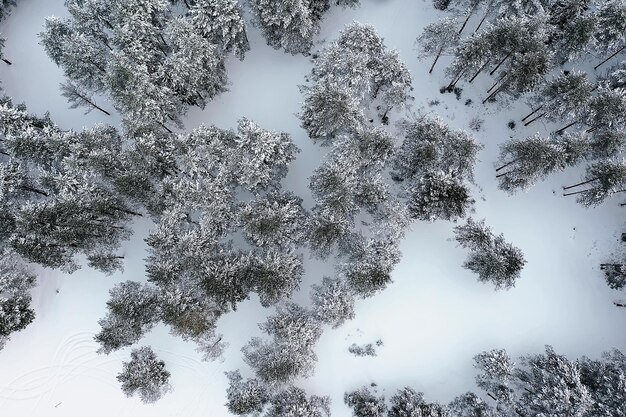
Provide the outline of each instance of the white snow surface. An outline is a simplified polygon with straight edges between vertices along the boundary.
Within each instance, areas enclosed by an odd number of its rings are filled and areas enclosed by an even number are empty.
[[[529,110],[521,101],[509,108],[479,105],[491,81],[484,75],[464,90],[460,101],[437,90],[448,81],[442,71],[449,58],[441,59],[431,77],[427,73],[431,61],[418,61],[414,41],[425,25],[444,15],[433,10],[429,0],[363,0],[361,8],[344,10],[334,7],[324,20],[318,46],[334,39],[345,25],[354,20],[374,25],[390,48],[397,48],[413,74],[414,109],[438,114],[453,127],[467,129],[473,116],[485,119],[482,131],[475,135],[484,146],[476,172],[476,219],[486,218],[495,231],[522,249],[528,262],[515,288],[497,293],[488,285],[478,283],[474,274],[460,267],[467,253],[452,241],[452,222],[415,223],[401,245],[403,258],[393,274],[394,283],[377,296],[357,303],[356,318],[338,329],[327,328],[316,349],[319,359],[314,377],[296,382],[311,394],[331,396],[333,416],[350,414],[342,399],[344,392],[375,381],[387,396],[406,384],[425,393],[426,399],[447,402],[463,392],[475,389],[472,356],[489,348],[506,348],[512,356],[540,352],[546,343],[572,358],[584,355],[596,357],[609,348],[626,349],[626,312],[611,303],[622,294],[607,287],[597,266],[618,246],[624,211],[615,199],[598,208],[586,209],[561,196],[561,186],[577,182],[581,170],[570,170],[518,195],[510,196],[497,189],[494,168],[499,144],[510,136],[548,131],[538,122],[524,129],[518,119]],[[136,398],[125,398],[115,377],[130,354],[130,347],[108,356],[95,354],[98,347],[92,338],[99,330],[98,319],[104,317],[109,288],[124,280],[144,280],[145,237],[152,226],[148,221],[137,224],[137,234],[124,246],[125,272],[107,277],[86,267],[71,275],[38,268],[39,284],[33,293],[37,319],[25,330],[14,335],[0,354],[0,416],[22,417],[127,416],[173,417],[228,416],[224,403],[227,381],[223,371],[238,369],[250,375],[239,350],[252,336],[261,334],[257,326],[273,310],[261,308],[255,296],[218,322],[230,345],[223,362],[203,362],[194,345],[169,335],[165,327],[159,326],[144,339],[166,363],[174,390],[154,405],[144,405]],[[298,88],[312,65],[307,57],[286,55],[267,46],[256,29],[248,27],[252,50],[242,63],[233,58],[228,66],[231,88],[203,109],[190,109],[185,126],[189,130],[203,123],[234,129],[239,118],[248,117],[266,128],[288,132],[302,151],[284,183],[310,201],[308,178],[325,153],[311,142],[296,117],[302,98]],[[65,16],[63,0],[22,0],[0,27],[6,42],[5,55],[14,65],[0,67],[3,90],[17,102],[25,102],[30,112],[41,114],[47,111],[61,127],[78,129],[100,122],[118,125],[119,117],[107,118],[95,111],[85,116],[81,109],[70,110],[57,85],[63,80],[62,72],[47,57],[37,38],[47,15]],[[306,303],[310,284],[333,272],[333,266],[306,260],[307,275],[294,299]],[[346,348],[352,343],[367,343],[381,338],[384,343],[376,357],[353,357]],[[505,127],[510,119],[519,122],[514,132]],[[101,97],[97,103],[110,110],[112,105]],[[440,105],[428,106],[429,100],[441,100]],[[469,107],[463,104],[468,97],[475,103]]]

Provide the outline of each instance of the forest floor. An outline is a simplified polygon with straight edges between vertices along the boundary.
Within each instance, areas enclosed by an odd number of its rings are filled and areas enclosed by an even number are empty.
[[[485,349],[506,348],[513,357],[542,351],[545,344],[553,345],[556,351],[573,358],[585,355],[595,358],[610,348],[626,349],[626,310],[612,305],[622,294],[607,288],[597,265],[619,246],[625,211],[615,198],[598,208],[586,209],[561,195],[561,186],[577,182],[582,172],[573,169],[554,176],[524,193],[511,196],[497,189],[494,169],[499,144],[511,136],[524,136],[551,128],[538,122],[526,128],[518,121],[529,109],[521,100],[506,108],[496,103],[480,105],[491,80],[484,76],[464,87],[460,101],[452,94],[439,94],[439,88],[448,82],[443,71],[448,58],[441,59],[432,75],[427,74],[431,61],[418,61],[414,41],[426,24],[442,16],[426,0],[363,0],[360,9],[332,9],[324,20],[318,46],[333,39],[346,24],[354,20],[374,25],[390,48],[397,49],[412,73],[415,101],[412,111],[437,114],[453,127],[468,129],[473,118],[485,120],[480,131],[473,133],[484,146],[475,174],[476,219],[485,218],[494,231],[522,249],[528,262],[513,290],[496,292],[461,267],[467,253],[452,240],[454,224],[447,222],[415,222],[401,245],[403,257],[393,274],[394,283],[376,297],[357,303],[356,318],[334,331],[327,328],[316,350],[319,360],[314,377],[296,382],[311,394],[331,396],[334,416],[348,416],[342,393],[374,381],[389,394],[405,384],[425,393],[425,399],[447,402],[463,392],[475,389],[472,356]],[[255,296],[218,322],[229,346],[223,362],[202,362],[193,345],[169,335],[164,327],[158,327],[140,342],[151,345],[171,371],[174,390],[154,405],[144,406],[137,398],[125,398],[115,377],[131,350],[127,348],[108,356],[98,355],[93,335],[99,331],[98,319],[104,317],[109,288],[124,280],[144,280],[143,261],[147,252],[143,240],[152,226],[148,221],[136,224],[137,234],[124,246],[125,272],[107,277],[86,267],[71,275],[39,269],[39,284],[34,291],[35,322],[12,339],[0,353],[0,415],[24,417],[125,416],[173,417],[228,416],[224,406],[227,381],[223,371],[246,368],[239,349],[253,336],[261,335],[257,325],[273,310],[261,308]],[[307,57],[286,55],[267,46],[257,29],[248,28],[251,50],[242,63],[234,58],[228,64],[231,89],[203,109],[191,108],[184,124],[188,130],[203,123],[234,129],[239,118],[248,117],[264,128],[288,132],[302,151],[284,183],[312,204],[307,188],[309,176],[325,153],[308,139],[296,116],[302,99],[298,85],[303,84],[312,64]],[[59,89],[63,74],[48,58],[36,38],[47,15],[65,16],[63,0],[22,0],[0,27],[6,42],[5,54],[14,64],[0,67],[0,79],[7,94],[39,115],[47,111],[60,127],[77,129],[100,122],[117,125],[120,118],[69,108]],[[332,266],[306,260],[307,275],[294,299],[306,303],[309,285],[334,272]],[[373,343],[382,338],[377,357],[355,357],[347,351],[351,344]],[[512,131],[506,124],[513,119],[518,127]],[[109,110],[111,105],[103,98],[98,103]]]

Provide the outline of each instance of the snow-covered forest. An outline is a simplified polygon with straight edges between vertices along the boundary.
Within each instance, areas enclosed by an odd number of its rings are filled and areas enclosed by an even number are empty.
[[[626,410],[626,64],[626,0],[1,0],[0,11],[0,416],[134,416],[393,417],[626,416]]]

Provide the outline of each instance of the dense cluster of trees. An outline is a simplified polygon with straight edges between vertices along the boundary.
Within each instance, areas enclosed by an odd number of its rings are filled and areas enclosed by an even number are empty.
[[[41,42],[50,58],[62,68],[76,97],[86,106],[91,106],[90,100],[80,99],[94,93],[106,95],[123,117],[127,128],[133,132],[147,127],[168,129],[167,124],[177,123],[188,106],[204,106],[207,101],[226,90],[227,78],[225,60],[230,53],[242,59],[249,48],[241,8],[236,0],[190,0],[182,2],[172,2],[165,0],[122,0],[112,5],[106,0],[68,0],[65,4],[71,16],[66,19],[48,18],[41,36]],[[185,10],[180,13],[179,6],[172,3],[180,3]]]
[[[479,75],[489,73],[496,81],[487,92],[484,102],[493,101],[500,93],[512,98],[527,97],[532,110],[522,121],[527,126],[539,120],[562,124],[560,128],[545,138],[537,134],[521,139],[515,138],[503,143],[497,175],[501,189],[511,193],[527,188],[552,173],[583,163],[588,164],[588,172],[583,182],[566,188],[565,196],[576,195],[580,203],[587,206],[598,204],[626,188],[626,179],[623,175],[623,153],[626,142],[626,85],[624,81],[625,62],[617,64],[604,73],[558,70],[566,64],[570,66],[592,56],[605,57],[593,70],[598,69],[610,60],[623,55],[626,47],[626,2],[618,0],[594,3],[586,0],[540,1],[517,2],[469,0],[436,0],[434,6],[465,18],[463,25],[449,18],[428,25],[418,40],[422,57],[434,57],[435,63],[442,54],[452,54],[454,58],[446,70],[452,80],[449,87],[454,87],[462,80],[472,83]],[[483,16],[473,35],[460,39],[471,17],[481,11]]]
[[[354,417],[403,417],[410,416],[433,417],[486,417],[509,416],[582,416],[613,417],[626,413],[626,389],[623,382],[626,377],[626,356],[617,350],[605,353],[600,361],[583,357],[574,361],[556,353],[547,345],[545,353],[529,355],[521,358],[519,363],[514,363],[505,351],[496,349],[475,355],[475,366],[480,373],[476,376],[476,384],[486,395],[485,399],[471,391],[459,396],[447,405],[425,401],[424,395],[408,387],[401,389],[387,401],[367,386],[345,394],[345,403],[352,408]]]

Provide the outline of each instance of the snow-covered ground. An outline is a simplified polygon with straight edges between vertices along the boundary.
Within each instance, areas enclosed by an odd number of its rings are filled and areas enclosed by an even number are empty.
[[[442,71],[447,60],[442,59],[431,77],[427,73],[430,63],[417,61],[414,40],[426,24],[438,17],[428,0],[363,0],[360,9],[351,10],[332,9],[323,24],[321,39],[333,40],[344,25],[354,20],[374,25],[390,48],[397,48],[412,72],[416,110],[433,111],[454,127],[467,129],[472,117],[486,119],[482,130],[475,135],[484,146],[476,172],[476,218],[486,218],[496,233],[504,233],[508,241],[522,249],[528,262],[515,288],[507,292],[494,292],[491,286],[477,283],[474,275],[460,267],[467,253],[451,240],[453,223],[415,223],[402,244],[403,259],[394,272],[394,284],[373,299],[357,302],[356,319],[335,330],[327,329],[317,348],[319,360],[314,377],[297,382],[312,394],[331,395],[334,416],[348,415],[342,400],[343,392],[374,381],[389,392],[407,384],[425,393],[428,400],[448,401],[473,387],[472,355],[489,348],[506,348],[512,356],[540,352],[546,343],[570,357],[585,355],[596,357],[609,348],[626,349],[626,311],[612,304],[621,294],[606,288],[597,266],[618,244],[618,235],[623,225],[623,213],[614,199],[600,208],[586,209],[560,195],[560,186],[575,182],[581,174],[573,170],[554,176],[525,193],[509,196],[498,190],[493,167],[500,143],[513,134],[524,135],[546,128],[538,123],[511,131],[505,125],[510,120],[518,120],[527,109],[522,103],[507,109],[479,104],[489,83],[485,77],[464,91],[461,101],[438,90],[446,81]],[[260,333],[257,326],[271,310],[263,309],[255,298],[242,304],[238,311],[221,319],[218,326],[230,345],[223,363],[204,363],[192,344],[170,336],[164,327],[158,327],[141,342],[152,346],[171,372],[174,391],[151,407],[124,396],[115,378],[130,349],[106,356],[97,355],[93,335],[100,330],[96,320],[104,316],[109,287],[124,280],[143,280],[144,239],[151,224],[137,224],[137,234],[125,245],[126,271],[108,278],[85,267],[71,276],[48,270],[39,270],[39,286],[33,291],[37,320],[25,330],[15,335],[0,354],[0,415],[20,417],[127,416],[171,417],[226,416],[224,371],[243,368],[240,349],[249,338]],[[202,110],[190,109],[186,124],[188,130],[204,122],[231,129],[244,116],[267,128],[289,132],[302,151],[286,180],[288,186],[306,196],[309,173],[319,164],[322,153],[307,137],[296,116],[302,98],[298,88],[311,66],[307,57],[286,55],[267,46],[256,29],[248,29],[252,49],[243,62],[233,59],[229,66],[231,89]],[[63,0],[21,0],[11,16],[0,25],[0,30],[7,39],[5,54],[15,65],[0,67],[0,78],[6,93],[38,115],[50,110],[51,118],[63,128],[79,128],[99,122],[118,124],[117,117],[107,118],[95,111],[85,117],[81,109],[69,110],[58,88],[63,74],[46,56],[36,37],[47,15],[64,15]],[[308,274],[295,300],[305,301],[309,284],[332,272],[332,267],[307,261]],[[380,337],[384,343],[376,357],[353,357],[347,350],[350,343],[372,343]],[[109,110],[112,106],[101,98],[98,103]],[[426,104],[433,99],[441,100],[436,106]],[[463,104],[470,97],[474,105]]]

